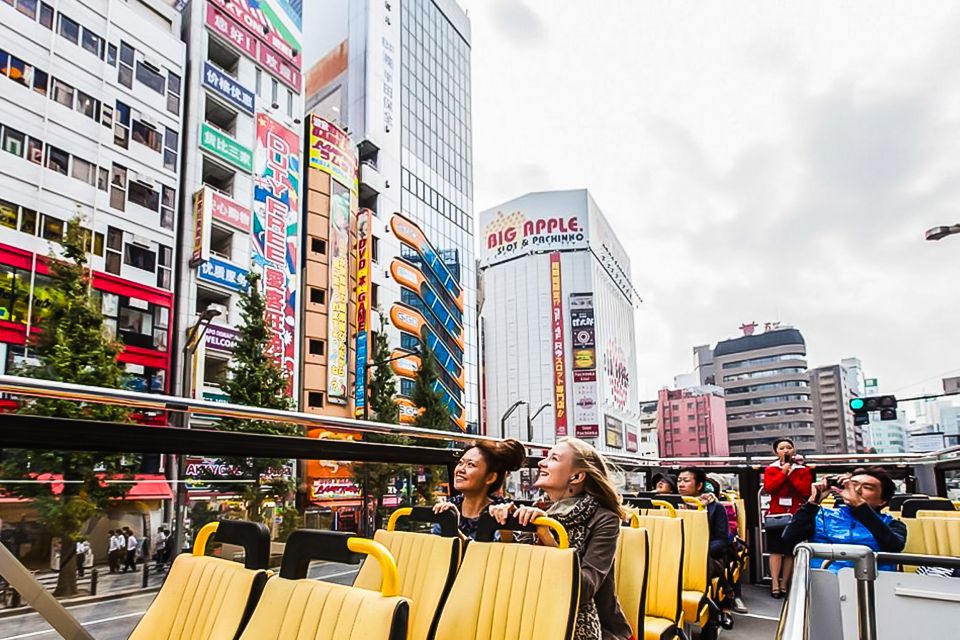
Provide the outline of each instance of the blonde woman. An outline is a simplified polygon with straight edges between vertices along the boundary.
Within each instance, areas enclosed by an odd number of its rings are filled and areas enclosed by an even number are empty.
[[[571,547],[576,548],[581,564],[580,606],[577,616],[574,640],[624,640],[631,637],[632,632],[616,597],[613,567],[621,523],[625,515],[620,503],[620,497],[609,477],[607,465],[600,453],[589,444],[576,438],[564,438],[557,443],[539,464],[539,474],[534,486],[544,491],[551,499],[551,506],[545,511],[535,507],[518,507],[512,503],[490,506],[489,513],[503,525],[512,513],[524,526],[536,518],[545,515],[558,520],[567,530]],[[547,533],[540,537],[541,544],[556,545],[554,539]]]

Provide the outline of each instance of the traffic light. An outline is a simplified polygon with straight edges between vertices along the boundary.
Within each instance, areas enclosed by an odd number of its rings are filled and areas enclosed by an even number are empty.
[[[869,424],[869,412],[879,412],[881,421],[897,420],[897,399],[892,395],[886,395],[884,396],[872,396],[864,398],[854,398],[850,400],[849,406],[854,415],[854,424],[858,426]]]

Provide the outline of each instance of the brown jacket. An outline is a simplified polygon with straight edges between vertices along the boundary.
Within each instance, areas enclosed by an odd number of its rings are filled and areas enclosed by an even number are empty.
[[[632,631],[618,601],[615,589],[614,563],[621,524],[620,517],[616,513],[599,506],[588,524],[588,537],[583,547],[577,550],[581,565],[581,583],[580,600],[581,604],[592,598],[596,604],[604,640],[626,640],[632,636]]]

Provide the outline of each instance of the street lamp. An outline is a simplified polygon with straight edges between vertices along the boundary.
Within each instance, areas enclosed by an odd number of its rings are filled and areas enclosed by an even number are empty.
[[[531,416],[529,413],[529,406],[528,409],[527,432],[527,441],[528,443],[533,441],[533,422],[542,412],[548,408],[553,406],[549,403],[545,403]]]
[[[925,239],[928,241],[938,241],[948,236],[960,233],[960,224],[955,224],[951,226],[939,226],[928,229],[925,233]]]
[[[507,410],[503,415],[501,419],[501,430],[500,437],[505,439],[506,429],[506,422],[509,417],[521,406],[527,404],[526,401],[518,400],[510,406]]]
[[[193,380],[194,358],[198,346],[204,335],[211,321],[222,314],[221,310],[214,307],[208,307],[201,312],[197,322],[188,329],[182,350],[182,369],[180,397],[193,398]],[[171,455],[169,467],[175,489],[175,502],[173,518],[180,520],[174,528],[174,555],[181,553],[185,537],[185,518],[182,512],[186,502],[186,492],[185,483],[181,481],[185,474],[185,456]],[[185,406],[183,411],[180,415],[179,427],[190,429],[189,411]]]

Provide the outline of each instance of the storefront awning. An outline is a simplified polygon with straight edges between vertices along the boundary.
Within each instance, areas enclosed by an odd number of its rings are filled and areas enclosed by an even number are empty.
[[[174,495],[166,478],[161,474],[136,474],[132,479],[120,478],[104,481],[108,483],[133,483],[124,499],[128,501],[162,500],[173,499]],[[64,485],[61,474],[41,474],[34,479],[39,483],[51,483],[53,495],[61,495]],[[9,496],[0,496],[0,503],[10,503],[27,502],[30,500]]]

